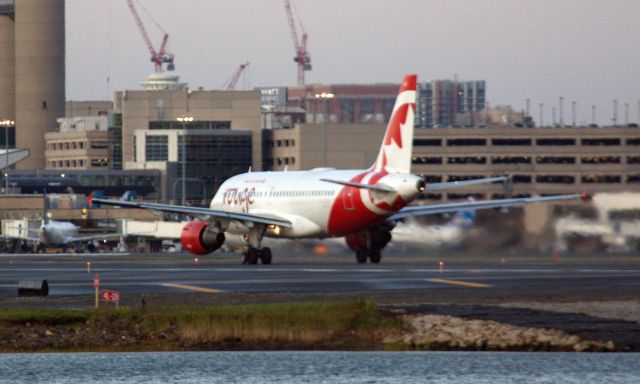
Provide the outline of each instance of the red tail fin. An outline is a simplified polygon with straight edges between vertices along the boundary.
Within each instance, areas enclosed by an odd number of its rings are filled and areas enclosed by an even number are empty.
[[[375,163],[372,167],[376,172],[389,172],[410,173],[413,139],[417,75],[412,74],[405,76],[399,91],[385,134],[378,156]]]

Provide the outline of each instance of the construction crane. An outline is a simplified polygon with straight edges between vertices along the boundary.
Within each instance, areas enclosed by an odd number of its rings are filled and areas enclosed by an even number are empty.
[[[304,29],[303,23],[299,21],[300,27],[302,31],[302,38],[299,40],[295,24],[293,14],[289,0],[284,0],[285,9],[287,16],[291,34],[295,50],[294,62],[296,62],[298,70],[298,74],[297,81],[299,85],[303,85],[305,82],[305,71],[308,71],[312,69],[310,55],[307,49],[307,40],[308,36]]]
[[[149,37],[137,11],[133,3],[133,0],[127,0],[128,5],[136,23],[151,55],[151,60],[154,64],[154,69],[156,73],[162,72],[162,64],[167,63],[167,70],[172,71],[175,69],[174,62],[174,54],[168,52],[167,47],[169,36],[155,20],[151,16],[146,10],[142,7],[163,34],[163,38],[159,50],[156,51]]]
[[[245,63],[240,65],[238,69],[234,72],[230,78],[226,81],[223,84],[221,88],[228,90],[234,90],[239,79],[242,74],[247,66],[249,65],[249,61]]]

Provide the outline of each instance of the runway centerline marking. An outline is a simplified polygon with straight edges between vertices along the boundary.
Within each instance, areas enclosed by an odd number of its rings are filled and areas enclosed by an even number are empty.
[[[486,288],[491,287],[491,285],[479,283],[463,281],[456,280],[442,279],[426,279],[426,281],[435,283],[439,283],[452,285],[456,285],[468,287],[479,288]]]
[[[222,293],[225,292],[221,290],[202,287],[173,283],[162,283],[161,286],[189,290],[198,292],[209,293]]]

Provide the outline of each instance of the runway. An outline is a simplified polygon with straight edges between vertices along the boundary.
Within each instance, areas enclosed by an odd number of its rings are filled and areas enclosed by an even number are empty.
[[[235,293],[330,293],[375,292],[379,294],[412,291],[432,292],[446,288],[455,288],[455,292],[478,291],[472,295],[486,295],[490,292],[505,294],[511,291],[556,292],[613,287],[640,288],[640,263],[609,263],[605,266],[595,263],[551,263],[547,261],[520,263],[515,265],[492,263],[476,263],[466,266],[464,262],[439,265],[429,261],[421,261],[396,263],[392,261],[377,265],[342,262],[314,263],[286,262],[270,265],[239,265],[235,258],[203,260],[196,264],[190,256],[152,257],[131,257],[120,255],[89,255],[83,256],[41,255],[32,257],[6,256],[0,258],[0,299],[16,296],[18,282],[22,280],[48,280],[51,296],[90,295],[94,293],[93,281],[96,274],[100,277],[100,288],[119,291],[123,295],[197,293],[215,295]]]

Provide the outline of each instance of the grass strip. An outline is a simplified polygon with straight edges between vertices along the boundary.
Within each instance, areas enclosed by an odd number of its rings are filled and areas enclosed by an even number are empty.
[[[96,310],[18,309],[0,309],[0,349],[55,350],[94,348],[98,350],[111,349],[115,350],[186,349],[278,349],[282,348],[305,349],[369,349],[380,345],[384,336],[390,332],[399,332],[403,325],[401,318],[383,313],[368,299],[344,302],[315,302],[203,306],[176,306],[137,308],[108,308]]]

